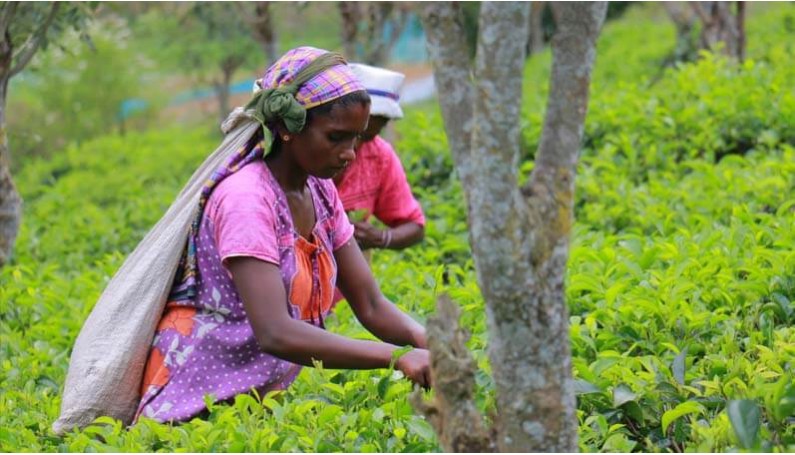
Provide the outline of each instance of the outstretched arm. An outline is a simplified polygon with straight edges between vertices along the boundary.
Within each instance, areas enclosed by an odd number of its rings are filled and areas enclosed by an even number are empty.
[[[338,286],[350,304],[356,316],[363,325],[373,334],[384,341],[398,345],[409,345],[421,348],[426,348],[426,337],[424,327],[399,309],[391,302],[383,296],[356,242],[352,239],[334,253],[338,267]]]
[[[279,269],[276,265],[250,257],[238,257],[229,259],[229,268],[258,342],[264,351],[283,359],[296,363],[311,366],[314,359],[322,362],[327,368],[368,369],[389,367],[392,353],[398,347],[384,343],[350,339],[327,331],[290,317],[286,305],[287,297]]]
[[[371,369],[390,367],[393,352],[400,348],[392,344],[362,340],[356,340],[334,334],[289,316],[286,305],[287,298],[279,269],[276,265],[250,257],[229,258],[229,267],[249,320],[260,347],[266,352],[282,359],[295,363],[311,366],[314,360],[322,362],[326,368]],[[426,388],[431,385],[428,350],[416,349],[401,356],[395,366],[414,382]]]

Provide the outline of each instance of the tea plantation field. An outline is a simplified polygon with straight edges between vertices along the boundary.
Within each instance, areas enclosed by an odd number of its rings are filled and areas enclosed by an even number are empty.
[[[777,4],[752,8],[748,24],[748,61],[738,65],[713,56],[661,72],[659,64],[674,47],[673,27],[659,10],[635,7],[619,20],[609,23],[600,39],[584,148],[578,171],[576,213],[567,281],[574,372],[577,382],[581,451],[723,451],[749,449],[795,452],[795,66],[795,5]],[[64,149],[49,159],[27,161],[16,179],[25,200],[24,219],[14,262],[0,272],[0,451],[439,451],[434,432],[408,405],[409,383],[391,372],[306,369],[288,392],[266,397],[240,396],[233,404],[212,406],[209,418],[171,427],[144,420],[128,431],[112,419],[59,439],[51,431],[73,341],[106,282],[168,205],[190,173],[216,145],[219,137],[206,129],[172,128],[120,136],[106,136]],[[480,365],[478,403],[486,410],[493,409],[485,320],[470,253],[462,193],[452,168],[438,108],[431,105],[408,109],[406,119],[398,123],[396,145],[429,221],[425,243],[402,253],[376,252],[373,268],[386,294],[422,321],[433,309],[436,294],[447,291],[463,309],[463,323],[472,333],[470,345]],[[522,176],[529,175],[543,117],[551,55],[547,51],[528,60],[525,84]],[[329,322],[329,329],[353,337],[368,337],[343,304]]]

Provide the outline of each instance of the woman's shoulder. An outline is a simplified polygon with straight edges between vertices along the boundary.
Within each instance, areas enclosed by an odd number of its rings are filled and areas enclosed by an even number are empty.
[[[248,194],[265,194],[272,193],[272,190],[267,183],[268,170],[266,164],[262,161],[257,161],[247,164],[240,169],[219,182],[212,194],[214,196],[243,195]]]
[[[268,183],[268,169],[263,161],[256,161],[246,165],[236,172],[222,180],[211,193],[208,202],[208,206],[212,211],[220,206],[237,205],[244,205],[252,208],[263,205],[270,205],[267,201],[272,201],[274,197],[273,189]]]

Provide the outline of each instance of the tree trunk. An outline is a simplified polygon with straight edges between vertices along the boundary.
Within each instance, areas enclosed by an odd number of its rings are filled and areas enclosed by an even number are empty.
[[[676,45],[673,57],[674,61],[687,61],[694,60],[697,56],[698,46],[693,31],[696,21],[696,17],[685,2],[663,2],[666,11],[674,23],[676,30]]]
[[[10,168],[10,153],[8,145],[6,129],[6,108],[8,88],[10,77],[13,51],[8,33],[3,35],[0,41],[0,267],[4,266],[10,260],[19,228],[21,215],[21,199],[12,178]]]
[[[457,5],[446,3],[425,4],[423,21],[437,86],[446,96],[440,100],[447,135],[468,205],[470,240],[480,288],[485,301],[489,332],[489,353],[497,395],[496,446],[500,451],[554,451],[571,452],[577,450],[577,425],[568,334],[568,315],[564,298],[564,280],[570,230],[573,222],[574,178],[587,108],[590,76],[595,54],[595,42],[606,14],[606,2],[556,2],[551,5],[558,29],[552,41],[553,64],[546,118],[533,174],[525,188],[518,188],[521,88],[529,10],[527,3],[484,2],[481,7],[477,54],[472,78]],[[445,370],[437,369],[439,356],[432,346],[432,367],[435,383],[446,384]],[[429,341],[455,329],[429,326]],[[431,420],[446,422],[438,414],[451,415],[437,400]]]
[[[254,11],[254,16],[251,22],[254,36],[257,41],[261,46],[267,61],[267,68],[279,57],[278,52],[278,37],[273,22],[270,2],[257,2]]]
[[[446,452],[467,453],[495,452],[495,437],[486,427],[474,400],[476,364],[465,344],[469,336],[458,324],[460,309],[445,294],[437,300],[437,313],[429,318],[427,324],[428,330],[435,335],[428,339],[431,352],[431,363],[434,376],[435,400],[429,403],[423,400],[421,392],[412,394],[411,400],[416,409],[426,416],[437,433],[441,445]]]
[[[368,16],[368,31],[365,46],[364,44],[365,52],[364,61],[369,64],[375,66],[384,66],[388,61],[390,52],[399,38],[408,17],[408,13],[405,8],[394,2],[372,2],[367,5]],[[391,23],[392,27],[389,36],[384,36],[387,23]]]
[[[341,15],[342,29],[342,43],[346,59],[350,61],[354,61],[359,60],[356,45],[356,40],[358,32],[358,26],[361,16],[360,3],[351,1],[339,1],[338,6]]]
[[[531,1],[530,21],[530,25],[527,48],[527,54],[530,55],[536,54],[542,51],[544,47],[543,12],[545,7],[545,1]]]
[[[218,100],[218,117],[222,123],[230,112],[229,105],[229,85],[232,80],[232,73],[235,71],[226,65],[221,65],[221,81],[217,80],[213,82],[213,86],[215,89],[215,95]]]
[[[715,51],[719,42],[723,43],[722,53],[727,56],[742,61],[745,52],[744,9],[744,2],[705,1],[707,2],[690,2],[692,7],[701,20],[702,26],[700,38],[700,45],[702,49]],[[735,2],[737,6],[737,14],[732,13],[731,8]]]

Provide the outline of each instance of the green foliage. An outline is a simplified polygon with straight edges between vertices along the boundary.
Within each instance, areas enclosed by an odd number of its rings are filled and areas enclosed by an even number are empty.
[[[566,287],[582,451],[795,451],[795,347],[795,148],[792,144],[792,46],[782,38],[793,7],[784,5],[749,17],[749,30],[761,30],[755,39],[769,41],[748,48],[754,63],[738,67],[712,57],[667,71],[649,88],[659,62],[674,45],[672,29],[653,22],[654,7],[633,8],[606,28],[594,79],[593,101],[586,130],[589,140],[578,170],[576,212]],[[67,148],[50,159],[27,162],[17,180],[27,206],[14,262],[0,273],[0,451],[439,451],[429,424],[414,414],[407,401],[410,385],[395,372],[306,369],[288,391],[263,397],[242,395],[229,404],[211,404],[208,417],[173,427],[145,420],[127,431],[109,418],[59,439],[48,428],[57,415],[70,347],[98,294],[129,252],[164,211],[191,172],[217,144],[217,138],[190,129],[104,137]],[[470,253],[462,189],[453,173],[438,108],[421,108],[396,124],[401,139],[395,144],[428,216],[425,244],[401,252],[375,251],[373,269],[387,295],[420,321],[433,311],[435,296],[444,290],[462,307],[462,325],[473,334],[468,344],[479,366],[477,400],[482,410],[495,410],[487,351],[486,320]],[[529,157],[539,138],[549,54],[535,56],[527,69],[525,146]],[[371,338],[344,303],[326,323],[331,331],[358,338]],[[668,41],[637,47],[644,33]],[[522,179],[533,169],[531,161],[521,166]]]
[[[592,83],[591,100],[586,122],[585,147],[592,150],[606,149],[634,169],[640,179],[647,170],[690,157],[705,157],[714,161],[728,154],[743,154],[754,148],[770,148],[782,143],[795,144],[795,91],[793,85],[795,70],[792,65],[782,64],[795,58],[795,50],[787,24],[795,20],[795,9],[790,5],[777,9],[761,9],[749,18],[748,60],[741,66],[710,54],[703,54],[699,61],[659,71],[675,42],[674,29],[658,4],[647,7],[630,9],[623,18],[607,25],[599,39],[597,57]],[[525,75],[525,91],[523,140],[525,157],[532,158],[538,145],[546,100],[551,56],[548,50],[529,60]]]
[[[81,34],[82,38],[86,41],[90,40],[89,35],[84,32],[93,13],[94,5],[84,2],[61,2],[47,28],[42,30],[53,10],[55,2],[20,2],[14,9],[11,18],[7,36],[15,53],[15,57],[19,56],[25,51],[31,37],[41,32],[41,40],[38,50],[46,50],[51,43],[56,41],[61,34],[70,29]],[[0,8],[5,12],[12,6],[10,2],[3,2]],[[21,62],[16,58],[12,63],[13,67]]]
[[[113,18],[95,20],[86,31],[92,35],[92,46],[85,45],[77,32],[65,33],[59,40],[60,47],[39,55],[29,70],[13,80],[9,103],[9,139],[13,153],[26,159],[31,156],[47,156],[71,142],[80,142],[95,136],[134,127],[140,128],[152,123],[147,115],[162,104],[163,94],[156,84],[152,84],[145,72],[152,67],[152,62],[140,54],[132,44],[129,30],[124,22]],[[149,107],[124,123],[120,117],[122,102],[130,97],[148,100]]]
[[[258,64],[264,60],[264,55],[252,36],[250,28],[243,19],[241,10],[233,5],[216,2],[201,2],[193,4],[174,4],[152,9],[137,19],[135,29],[141,41],[156,57],[166,67],[183,73],[188,72],[199,81],[217,83],[221,83],[221,73],[225,67],[236,69],[246,65]]]

